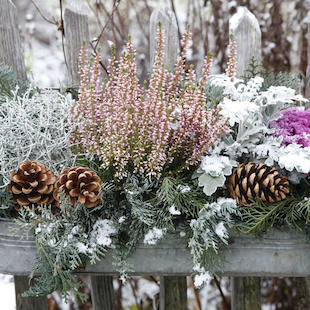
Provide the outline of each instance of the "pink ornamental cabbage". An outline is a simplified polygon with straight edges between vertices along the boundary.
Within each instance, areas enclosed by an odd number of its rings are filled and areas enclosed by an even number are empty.
[[[301,110],[297,108],[290,108],[285,110],[281,111],[282,116],[278,119],[270,122],[269,128],[274,128],[275,132],[272,135],[276,137],[282,136],[283,140],[281,145],[285,146],[293,143],[297,143],[303,147],[310,147],[310,109],[306,110]]]

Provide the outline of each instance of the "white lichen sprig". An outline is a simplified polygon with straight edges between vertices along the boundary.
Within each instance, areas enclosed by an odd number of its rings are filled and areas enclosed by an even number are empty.
[[[7,98],[0,106],[0,135],[1,139],[0,148],[0,175],[2,179],[0,186],[0,190],[4,190],[9,181],[10,172],[16,168],[20,162],[28,160],[36,160],[42,163],[56,174],[61,172],[64,168],[74,165],[77,155],[72,152],[68,144],[70,132],[67,123],[68,110],[73,101],[57,92],[50,90],[40,93],[34,92],[31,88],[22,96],[15,95],[13,98]]]

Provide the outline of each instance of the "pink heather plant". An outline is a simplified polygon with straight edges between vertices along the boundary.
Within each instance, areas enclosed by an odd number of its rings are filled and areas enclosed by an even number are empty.
[[[99,159],[103,169],[113,168],[115,175],[119,180],[127,176],[129,172],[146,175],[150,177],[160,177],[164,169],[173,169],[178,172],[197,164],[202,156],[217,142],[223,133],[227,131],[227,122],[219,113],[219,107],[207,108],[204,88],[209,74],[211,63],[211,57],[206,57],[201,79],[197,80],[193,67],[185,73],[185,56],[190,34],[188,30],[182,39],[182,52],[177,61],[175,72],[169,72],[164,68],[163,33],[159,26],[158,33],[158,46],[149,87],[141,87],[138,82],[137,71],[135,61],[135,51],[130,40],[127,45],[127,50],[117,62],[112,47],[112,57],[109,63],[109,77],[106,82],[101,82],[100,73],[100,56],[96,57],[92,63],[87,60],[85,48],[81,51],[80,62],[80,69],[81,79],[79,91],[79,100],[71,110],[71,126],[73,126],[72,142],[80,142],[86,153]]]
[[[236,43],[234,39],[232,33],[230,36],[230,41],[228,46],[230,53],[229,58],[227,63],[227,67],[225,71],[227,76],[231,78],[231,81],[233,81],[236,76],[236,66],[237,62],[236,47]]]
[[[286,145],[296,143],[304,147],[310,147],[310,109],[306,110],[301,110],[297,108],[290,108],[280,112],[283,115],[278,119],[270,122],[269,127],[271,128],[275,128],[275,131],[272,135],[276,137],[282,136],[283,138],[282,145]]]

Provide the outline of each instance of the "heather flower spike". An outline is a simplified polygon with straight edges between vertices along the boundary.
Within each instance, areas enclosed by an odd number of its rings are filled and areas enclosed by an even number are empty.
[[[72,142],[80,142],[86,154],[99,160],[103,169],[113,169],[116,178],[120,180],[126,177],[129,172],[156,178],[160,177],[164,169],[172,169],[179,172],[193,165],[197,165],[200,159],[220,138],[227,129],[227,122],[219,113],[220,107],[207,108],[204,87],[209,76],[212,57],[206,57],[202,76],[198,81],[193,67],[185,73],[185,66],[186,52],[190,36],[188,29],[183,37],[181,53],[177,60],[174,72],[168,72],[164,66],[164,43],[163,32],[159,24],[157,40],[157,49],[151,77],[148,87],[139,85],[135,60],[136,52],[131,41],[127,42],[127,49],[117,62],[113,50],[109,65],[109,77],[106,82],[101,82],[100,71],[100,56],[96,56],[92,64],[86,57],[86,50],[82,48],[80,60],[81,83],[79,90],[79,100],[71,110],[71,126],[73,127]]]
[[[236,75],[236,64],[237,60],[236,51],[236,43],[234,39],[232,33],[230,36],[229,46],[228,47],[230,51],[230,53],[227,65],[226,71],[226,75],[231,78],[231,81],[233,81]]]

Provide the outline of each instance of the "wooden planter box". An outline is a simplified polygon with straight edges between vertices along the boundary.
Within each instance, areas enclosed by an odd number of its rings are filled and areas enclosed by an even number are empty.
[[[282,231],[275,229],[259,238],[253,236],[232,234],[229,247],[223,250],[226,260],[219,273],[230,276],[285,276],[304,277],[310,275],[310,242],[305,241],[305,236],[300,232],[286,229]],[[184,241],[174,235],[170,235],[154,246],[139,245],[136,251],[130,259],[134,270],[133,275],[163,275],[174,276],[191,275],[193,266],[190,251]],[[15,235],[11,232],[10,227],[17,227],[16,223],[6,219],[0,219],[0,273],[16,275],[27,275],[31,272],[37,252],[33,234],[26,238],[21,239],[21,235]],[[108,252],[104,259],[93,265],[88,264],[84,272],[78,272],[92,275],[116,275],[117,273],[112,263],[112,258]]]

